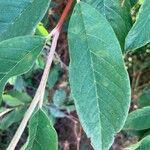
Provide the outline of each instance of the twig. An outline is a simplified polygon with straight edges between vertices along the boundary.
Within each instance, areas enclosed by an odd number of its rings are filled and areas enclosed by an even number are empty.
[[[80,3],[80,0],[77,0],[77,3]]]
[[[65,141],[63,145],[64,145],[64,150],[69,150],[69,142],[67,141]]]
[[[20,124],[16,132],[7,149],[8,150],[14,150],[25,128],[32,114],[38,103],[39,101],[39,106],[41,109],[43,101],[43,100],[45,89],[46,84],[48,77],[51,65],[51,64],[53,60],[54,55],[57,43],[60,31],[67,15],[71,7],[73,0],[68,0],[67,6],[66,7],[58,23],[58,24],[54,30],[49,34],[48,39],[50,39],[52,35],[53,37],[53,39],[51,49],[48,55],[48,57],[46,65],[41,81],[34,97],[28,109],[25,114],[23,119]]]
[[[77,138],[77,150],[80,150],[80,144],[82,133],[82,128],[80,124],[79,131]]]
[[[4,115],[8,113],[14,109],[16,108],[9,108],[4,111],[0,113],[0,118]]]
[[[122,0],[121,5],[121,7],[123,7],[125,3],[125,0]]]
[[[58,38],[60,33],[58,32],[56,32],[54,36],[50,50],[50,52],[48,56],[47,63],[45,69],[45,76],[46,80],[44,80],[43,85],[42,85],[44,89],[40,92],[42,92],[41,95],[39,103],[39,108],[42,108],[44,97],[45,89],[49,73],[50,69],[54,56],[57,44]]]
[[[26,112],[24,117],[12,140],[7,149],[8,150],[14,150],[24,130],[27,124],[27,123],[31,116],[39,101],[43,96],[45,91],[45,88],[49,72],[53,58],[57,42],[59,34],[58,32],[54,37],[52,44],[51,50],[48,56],[47,62],[44,71],[40,84],[34,97],[27,111]]]
[[[68,66],[63,62],[57,53],[56,51],[55,54],[55,55],[59,62],[62,68],[66,69],[64,70],[69,70]]]
[[[54,42],[51,47],[52,54],[51,54],[50,58],[53,58],[54,57],[56,47],[59,35],[62,28],[63,24],[65,21],[67,15],[70,9],[73,2],[73,0],[68,0],[68,2],[61,16],[59,21],[58,22],[57,26],[54,28],[50,34],[50,36],[54,36],[53,42]],[[45,90],[41,95],[39,105],[40,108],[42,108],[43,101]],[[46,85],[46,81],[44,84],[44,88]],[[52,62],[53,59],[48,61]],[[48,38],[49,40],[49,35]]]
[[[56,35],[54,34],[59,31],[59,33],[61,29],[63,25],[63,24],[65,21],[66,17],[68,13],[71,8],[73,1],[74,0],[68,0],[68,2],[66,6],[64,11],[63,12],[59,21],[57,25],[48,36],[51,37],[52,35]]]
[[[134,86],[136,92],[137,90],[137,88],[139,84],[140,79],[142,75],[142,74],[141,70],[139,73],[138,71],[137,77],[135,83],[135,88]]]
[[[76,143],[77,149],[78,150],[80,150],[80,142],[82,134],[82,128],[80,124],[80,122],[74,122],[74,133],[76,138],[77,144]],[[79,125],[79,126],[78,127],[78,125]]]

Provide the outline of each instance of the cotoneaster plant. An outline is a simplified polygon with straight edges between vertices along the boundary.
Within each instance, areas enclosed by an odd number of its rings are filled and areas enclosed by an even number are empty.
[[[57,25],[48,35],[44,27],[39,23],[47,12],[50,4],[50,0],[1,0],[0,5],[0,91],[1,103],[6,100],[8,104],[17,106],[24,105],[20,109],[9,108],[0,112],[0,117],[6,114],[19,111],[19,115],[15,115],[15,122],[22,119],[18,128],[7,149],[8,150],[14,150],[25,128],[28,123],[29,129],[29,136],[26,142],[21,149],[30,150],[58,150],[58,139],[57,134],[53,126],[51,121],[47,115],[43,103],[45,90],[56,48],[58,39],[66,17],[69,24],[67,28],[69,51],[70,60],[69,73],[69,81],[72,95],[81,124],[87,136],[90,138],[92,147],[96,150],[108,150],[111,146],[114,140],[114,136],[122,129],[126,121],[129,109],[131,97],[131,91],[129,78],[124,61],[124,57],[128,52],[137,50],[144,46],[150,42],[150,5],[149,0],[145,0],[140,9],[136,22],[132,25],[131,13],[130,15],[131,5],[138,2],[127,0],[68,0],[67,4]],[[41,80],[34,97],[32,101],[25,93],[15,105],[12,101],[8,101],[8,97],[3,94],[5,85],[11,77],[24,74],[31,70],[33,65],[44,48],[48,51],[45,67]],[[135,115],[130,115],[124,128],[129,128],[131,119]],[[18,93],[11,93],[11,97],[20,96]],[[144,108],[140,113],[147,111],[149,108]],[[8,124],[1,126],[4,130]],[[143,139],[136,147],[143,143]],[[35,35],[35,29],[39,35]]]

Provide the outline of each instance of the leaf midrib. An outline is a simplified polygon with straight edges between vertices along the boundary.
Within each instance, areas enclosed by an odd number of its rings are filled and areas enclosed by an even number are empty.
[[[101,135],[102,131],[101,122],[100,111],[99,107],[100,108],[98,101],[99,97],[98,96],[97,87],[95,83],[96,83],[96,81],[93,66],[92,68],[93,64],[93,61],[90,51],[89,52],[91,64],[91,68],[93,76],[94,82],[93,82],[95,89],[96,97],[97,101],[97,105],[99,113],[99,121],[100,125],[99,125],[101,132],[100,130],[100,134],[101,140],[100,138],[101,142],[101,143],[102,145],[102,142],[101,138],[102,140],[102,133]],[[85,29],[85,31],[84,29],[85,35],[87,35],[86,30],[85,23],[83,17],[82,10],[81,12],[82,8],[80,4],[79,3],[81,14],[82,22]],[[86,37],[86,39],[88,50],[90,49],[89,46],[87,36]],[[100,148],[101,150],[103,146],[101,145],[101,148]]]
[[[32,149],[36,135],[38,126],[39,116],[38,114],[38,119],[37,119],[35,131],[33,136],[34,140],[33,138],[30,148],[29,146],[29,150],[33,150]],[[35,117],[34,115],[33,117]],[[39,113],[39,112],[38,111],[38,113]],[[30,136],[31,136],[31,135],[30,134]]]
[[[143,23],[141,27],[140,25],[140,29],[138,33],[137,34],[137,35],[141,35],[141,34],[143,30],[143,28],[146,23],[147,25],[147,23],[150,19],[150,13],[147,18],[144,23],[144,24]],[[150,40],[146,41],[142,44],[140,43],[140,47],[145,45],[150,42],[148,41]],[[137,27],[136,24],[137,23],[134,24],[132,29],[135,29]],[[131,42],[134,43],[137,39],[138,38],[133,38],[135,39]],[[134,49],[140,48],[139,47],[139,46],[135,46],[135,48]],[[132,30],[131,29],[131,31],[132,31]],[[129,33],[130,35],[130,32]]]

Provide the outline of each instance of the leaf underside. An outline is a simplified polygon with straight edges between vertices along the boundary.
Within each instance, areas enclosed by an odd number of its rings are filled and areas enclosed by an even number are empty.
[[[91,139],[92,144],[95,150],[108,150],[113,141],[115,134],[122,128],[128,113],[130,97],[130,88],[128,76],[125,68],[120,47],[117,39],[113,30],[107,21],[97,10],[93,8],[89,5],[83,2],[81,2],[75,6],[73,14],[70,20],[68,35],[71,62],[70,63],[70,70],[69,74],[71,87],[73,96],[75,100],[76,108],[82,125],[86,133]]]

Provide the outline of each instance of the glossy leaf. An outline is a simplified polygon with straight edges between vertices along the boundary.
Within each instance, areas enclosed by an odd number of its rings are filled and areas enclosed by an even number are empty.
[[[148,119],[150,115],[150,106],[146,106],[148,107],[143,107],[142,109],[138,109],[130,113],[126,121],[124,128],[125,129],[141,130],[148,129],[150,128],[150,120]]]
[[[56,132],[51,123],[49,119],[45,113],[41,110],[38,110],[33,116],[30,120],[29,125],[29,137],[26,144],[25,145],[23,149],[28,150],[55,150],[59,149],[57,147],[58,145],[57,136]]]
[[[105,17],[106,17],[109,22],[114,30],[119,40],[120,44],[122,48],[123,50],[124,48],[125,38],[129,31],[131,27],[132,22],[131,24],[130,6],[130,0],[121,1],[121,0],[88,0],[82,0],[93,6]],[[122,3],[123,2],[125,3]]]
[[[70,20],[68,37],[69,41],[70,55],[70,81],[72,93],[73,97],[75,101],[77,111],[82,125],[87,135],[87,136],[91,138],[92,144],[95,150],[105,150],[109,148],[113,141],[115,134],[122,128],[128,113],[130,97],[130,89],[128,76],[125,68],[119,43],[113,30],[105,18],[95,9],[89,5],[83,2],[78,3],[80,4],[76,4],[73,14]]]
[[[5,84],[10,77],[22,74],[28,71],[32,66],[35,60],[41,51],[45,43],[45,39],[40,37],[26,36],[22,37],[19,37],[7,40],[0,43],[0,64],[2,64],[0,68],[0,95],[1,95]]]
[[[37,25],[44,16],[45,13],[48,8],[50,1],[50,0],[9,0],[1,0],[0,5],[0,41],[8,39],[13,37],[25,35],[32,34]]]
[[[128,34],[126,38],[125,47],[126,50],[134,50],[143,46],[149,43],[150,41],[150,33],[149,35],[150,29],[150,14],[149,16],[150,5],[149,0],[144,0],[144,2],[139,11],[139,15],[135,23],[132,28]]]

